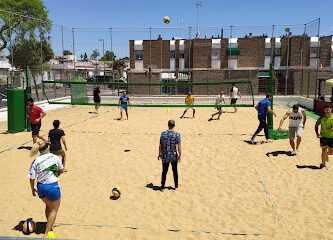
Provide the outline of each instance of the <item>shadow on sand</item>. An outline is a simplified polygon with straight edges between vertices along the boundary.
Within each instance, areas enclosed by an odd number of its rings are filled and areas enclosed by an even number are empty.
[[[152,183],[148,184],[144,187],[149,188],[155,191],[160,191],[163,189],[159,186],[157,186]],[[176,189],[170,186],[167,187],[165,187],[164,190],[174,190]]]
[[[48,223],[44,222],[36,222],[36,228],[34,232],[36,234],[44,234],[44,233],[46,229],[46,224]],[[12,229],[18,231],[23,232],[23,225],[25,221],[21,221]],[[29,220],[32,220],[30,217]]]
[[[30,150],[33,148],[30,146],[21,146],[16,149],[23,149]]]
[[[260,141],[256,142],[255,140],[254,144],[252,144],[250,140],[243,140],[244,142],[250,145],[254,145],[266,144],[266,142],[264,141]]]
[[[273,151],[275,152],[270,152],[266,153],[267,158],[268,157],[273,156],[275,157],[279,155],[294,156],[297,154],[294,154],[290,151]]]
[[[308,168],[313,170],[317,170],[322,169],[320,167],[312,165],[296,165],[297,168],[300,169]]]

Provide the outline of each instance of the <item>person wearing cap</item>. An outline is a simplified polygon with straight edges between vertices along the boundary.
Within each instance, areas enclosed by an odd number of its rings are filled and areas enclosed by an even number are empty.
[[[160,138],[159,150],[158,159],[162,161],[162,168],[161,189],[162,192],[165,187],[165,183],[168,169],[171,162],[174,177],[175,189],[179,188],[178,187],[178,174],[177,165],[181,160],[181,138],[179,133],[174,130],[175,124],[175,120],[168,120],[168,130],[162,132]]]

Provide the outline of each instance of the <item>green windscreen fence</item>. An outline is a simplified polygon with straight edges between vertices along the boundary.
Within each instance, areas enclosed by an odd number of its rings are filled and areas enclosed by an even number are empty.
[[[82,77],[72,77],[71,80],[71,82],[76,83],[84,83],[82,84],[72,84],[70,88],[70,94],[71,92],[70,98],[71,96],[71,102],[80,104],[81,103],[83,104],[88,102],[88,95],[87,88],[87,84],[83,84],[85,83],[85,79]]]
[[[44,93],[50,104],[94,105],[94,90],[99,86],[101,101],[100,105],[113,106],[120,106],[119,100],[125,91],[130,100],[131,107],[185,107],[185,98],[190,90],[195,99],[193,104],[197,107],[214,107],[218,106],[229,107],[235,106],[242,107],[250,107],[254,105],[253,91],[251,81],[215,82],[192,82],[188,79],[179,80],[171,78],[161,78],[158,82],[150,83],[128,82],[90,82],[78,77],[70,79],[72,81],[44,81]],[[59,93],[59,91],[65,91],[70,93],[70,96],[59,98],[52,98],[52,95],[48,97],[49,89],[56,88]],[[223,90],[224,100],[221,102],[217,100]],[[231,104],[231,98],[237,98],[237,103],[232,102],[236,105]]]

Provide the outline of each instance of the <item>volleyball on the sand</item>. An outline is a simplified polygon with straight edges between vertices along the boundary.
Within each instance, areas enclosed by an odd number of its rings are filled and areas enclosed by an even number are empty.
[[[167,16],[166,15],[163,19],[163,22],[166,24],[170,23],[170,18]]]
[[[120,197],[122,193],[122,189],[121,188],[117,186],[118,187],[113,188],[112,192],[112,196],[116,198],[119,198]]]
[[[35,222],[30,219],[26,220],[23,224],[23,233],[25,234],[29,234],[35,231],[36,226]]]

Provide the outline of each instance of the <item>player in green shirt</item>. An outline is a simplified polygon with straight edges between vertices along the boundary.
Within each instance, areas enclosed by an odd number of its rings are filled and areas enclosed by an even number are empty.
[[[328,155],[333,155],[333,131],[332,133],[333,123],[332,109],[330,106],[326,105],[324,108],[324,116],[320,117],[317,121],[315,126],[315,130],[317,138],[320,138],[320,145],[322,149],[322,155],[321,153],[322,163],[320,164],[320,168],[324,168],[328,169],[326,165],[326,162],[328,162]],[[318,128],[320,124],[321,126],[320,135],[318,132]]]

